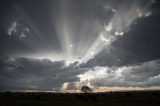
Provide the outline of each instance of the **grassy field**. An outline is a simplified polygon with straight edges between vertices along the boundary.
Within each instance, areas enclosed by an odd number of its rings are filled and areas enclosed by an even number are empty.
[[[135,91],[133,92],[117,92],[99,93],[90,93],[86,94],[78,93],[41,93],[42,92],[34,93],[14,93],[8,92],[4,93],[0,93],[0,106],[51,106],[55,105],[56,106],[63,106],[70,105],[70,106],[74,105],[79,106],[112,106],[160,106],[160,91]]]

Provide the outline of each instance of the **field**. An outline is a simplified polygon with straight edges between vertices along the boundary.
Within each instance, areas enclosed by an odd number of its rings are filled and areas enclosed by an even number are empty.
[[[37,92],[31,93],[27,92],[21,93],[16,92],[12,93],[10,92],[0,93],[0,106],[54,106],[52,105],[59,106],[64,106],[68,105],[73,106],[71,105],[82,106],[125,106],[160,106],[160,91],[133,91],[131,92],[117,92],[99,93],[56,93],[47,93]]]

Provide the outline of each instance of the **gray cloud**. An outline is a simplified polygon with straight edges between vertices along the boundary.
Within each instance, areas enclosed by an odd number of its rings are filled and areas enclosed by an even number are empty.
[[[153,8],[152,9],[153,12],[151,16],[138,19],[130,26],[131,29],[122,36],[118,37],[118,39],[113,42],[110,47],[107,47],[100,53],[92,59],[88,61],[88,63],[84,65],[90,67],[91,67],[95,65],[104,66],[120,66],[132,64],[139,63],[156,59],[160,58],[160,49],[158,45],[160,45],[159,42],[160,39],[159,34],[160,34],[159,27],[160,27],[158,23],[159,21],[160,16],[159,7],[157,6]]]
[[[100,67],[94,71],[87,72],[82,75],[86,74],[86,76],[91,76],[88,78],[90,85],[90,86],[99,87],[104,87],[102,86],[111,87],[146,87],[159,86],[160,84],[160,80],[159,82],[160,76],[160,68],[159,70],[160,65],[159,60],[152,60],[154,61],[145,62],[141,64],[131,65],[131,66],[113,67]],[[102,73],[100,76],[99,74],[97,78],[96,75],[99,72],[98,71]],[[84,79],[84,76],[83,76],[79,78],[82,79],[80,80]],[[85,82],[81,82],[79,83],[83,83]],[[96,70],[97,72],[95,72]]]
[[[38,59],[26,58],[13,58],[9,57],[7,58],[1,59],[0,64],[1,64],[0,69],[0,79],[1,81],[0,86],[0,90],[43,90],[45,91],[50,90],[54,90],[59,91],[63,83],[68,82],[74,82],[78,80],[79,79],[75,76],[87,70],[83,69],[77,69],[79,68],[75,66],[65,67],[65,65],[64,61],[58,61],[53,62],[47,59],[41,59],[43,60]]]
[[[7,0],[0,3],[0,13],[2,14],[0,18],[0,77],[0,91],[13,90],[40,90],[45,91],[52,90],[59,91],[63,90],[76,89],[78,88],[77,83],[80,86],[88,83],[92,86],[98,87],[105,86],[114,87],[112,86],[126,87],[130,86],[134,87],[159,86],[159,72],[160,44],[159,29],[160,9],[159,2],[156,0],[109,0],[48,0],[41,1],[37,0],[16,1],[18,0],[9,1]],[[87,82],[85,81],[91,79]]]

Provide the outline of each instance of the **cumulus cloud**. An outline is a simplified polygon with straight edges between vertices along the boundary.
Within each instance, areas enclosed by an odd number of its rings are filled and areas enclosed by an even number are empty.
[[[89,85],[87,86],[96,87],[143,87],[141,88],[146,87],[160,86],[160,80],[159,82],[160,71],[159,66],[160,68],[160,60],[152,60],[154,61],[145,62],[141,64],[129,65],[130,66],[116,67],[101,67],[97,66],[97,68],[88,71],[83,74],[78,75],[79,79],[80,77],[79,85],[83,85],[87,83]]]
[[[16,91],[21,90],[23,91],[28,90],[34,90],[51,91],[55,90],[58,91],[66,89],[67,87],[69,88],[73,88],[70,86],[73,86],[72,82],[76,81],[79,79],[75,76],[78,74],[86,71],[86,69],[81,69],[73,65],[69,67],[63,67],[65,66],[65,62],[63,61],[56,61],[54,62],[47,59],[40,59],[26,58],[20,57],[22,58],[13,58],[9,57],[7,58],[1,59],[0,64],[1,65],[0,68],[1,69],[0,74],[0,79],[1,81],[0,86],[0,90],[12,90],[10,91],[18,90]],[[68,87],[66,82],[68,81],[70,83]]]
[[[25,38],[30,31],[30,29],[21,23],[20,23],[17,21],[13,22],[10,23],[12,24],[8,27],[7,32],[7,33],[10,37],[12,35],[13,37],[13,35],[19,38],[20,39]]]
[[[160,81],[160,69],[159,71],[160,64],[160,60],[155,60],[147,62],[140,64],[118,67],[103,67],[97,66],[93,68],[79,68],[75,66],[77,65],[72,65],[69,67],[64,67],[66,62],[62,61],[56,61],[54,62],[47,59],[43,59],[15,58],[7,57],[9,58],[1,59],[0,64],[1,64],[0,69],[1,69],[0,76],[1,83],[0,84],[0,89],[1,91],[5,90],[18,91],[28,91],[26,90],[35,91],[60,91],[62,92],[68,90],[73,90],[80,89],[81,86],[86,85],[93,87],[94,89],[98,89],[102,87],[150,87],[159,86],[160,84],[159,79]]]
[[[112,29],[112,23],[109,23],[108,27],[107,25],[106,27],[106,31],[110,32]]]
[[[105,46],[103,50],[92,59],[89,60],[85,66],[92,67],[95,65],[102,66],[120,66],[132,64],[139,63],[156,59],[160,57],[159,52],[160,54],[160,49],[158,45],[160,45],[159,42],[159,36],[158,36],[160,33],[158,29],[160,27],[158,23],[157,23],[160,17],[159,18],[160,15],[159,8],[157,7],[153,9],[154,12],[150,17],[137,19],[138,20],[134,21],[136,24],[132,23],[130,27],[131,29],[132,30],[125,32],[119,31],[115,31],[114,34],[117,35],[116,38],[107,33],[105,36],[105,34],[101,34],[101,40],[106,42],[110,42],[111,40],[111,43],[107,43],[111,46]]]
[[[10,35],[14,32],[16,32],[17,23],[15,22],[14,21],[10,27],[9,27],[7,32],[8,34],[9,35]]]
[[[115,34],[117,36],[123,36],[124,32],[120,32],[116,31]]]
[[[104,7],[106,10],[110,10],[115,13],[117,10],[109,5],[104,5]]]
[[[127,35],[126,33],[130,31],[132,24],[139,19],[144,18],[145,18],[151,15],[151,11],[150,8],[152,7],[153,3],[150,1],[137,1],[139,0],[132,1],[128,1],[122,0],[121,3],[117,3],[119,2],[113,0],[112,2],[108,1],[103,1],[103,3],[105,10],[107,9],[112,10],[112,11],[112,13],[107,12],[109,11],[102,13],[104,14],[99,17],[103,17],[102,16],[106,19],[101,19],[100,22],[104,23],[101,25],[102,29],[100,31],[99,29],[99,34],[98,38],[94,41],[92,45],[86,53],[84,57],[82,58],[85,62],[91,59],[91,60],[98,55],[105,49],[110,48],[110,45],[114,42],[120,37],[124,37],[122,36]],[[115,7],[116,7],[116,9],[112,8]],[[115,12],[113,12],[113,11],[117,11]]]
[[[8,15],[2,15],[4,19],[0,20],[0,24],[4,20],[5,32],[0,28],[1,37],[0,42],[0,54],[2,54],[0,62],[0,90],[37,90],[48,91],[52,90],[59,91],[64,91],[72,89],[76,89],[84,85],[87,85],[95,88],[114,87],[147,87],[159,86],[159,60],[154,60],[160,58],[159,27],[160,27],[159,22],[160,17],[159,7],[153,5],[158,1],[152,0],[120,0],[120,3],[115,0],[100,0],[91,1],[89,0],[85,1],[77,0],[61,2],[55,0],[53,1],[41,1],[35,6],[31,1],[15,2],[15,7],[13,15],[8,17]],[[5,11],[2,13],[11,13],[6,11]],[[51,10],[47,10],[49,6]],[[10,23],[9,25],[5,23],[6,22]],[[9,55],[9,58],[4,57]],[[1,9],[4,6],[0,6]]]

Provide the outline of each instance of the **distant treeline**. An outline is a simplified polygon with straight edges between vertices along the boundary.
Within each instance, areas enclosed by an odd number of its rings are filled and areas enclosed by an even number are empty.
[[[127,103],[132,104],[138,103],[147,104],[158,105],[160,104],[160,91],[149,91],[141,92],[135,91],[133,92],[117,92],[99,93],[45,93],[39,92],[31,93],[14,93],[8,92],[4,93],[0,93],[0,106],[5,106],[8,104],[12,105],[12,103],[15,103],[23,105],[23,102],[25,106],[26,104],[24,103],[38,104],[43,104],[48,103],[46,104],[51,104],[62,103],[60,104],[67,103],[104,103],[102,104],[110,103],[108,104],[117,103]]]

